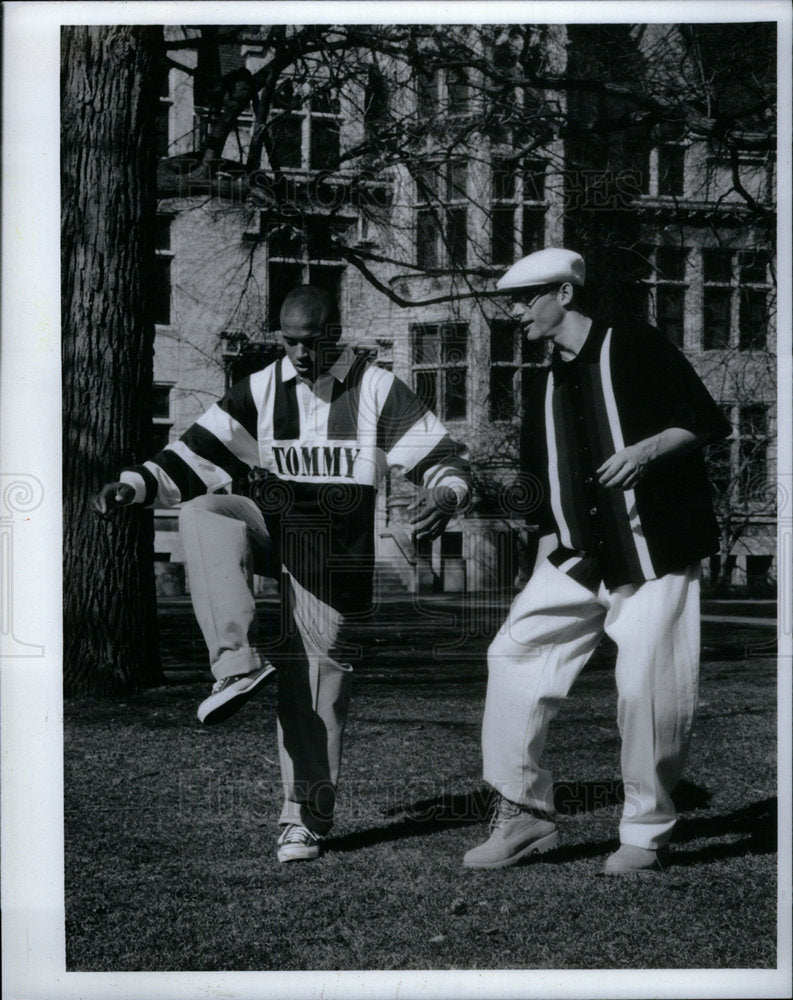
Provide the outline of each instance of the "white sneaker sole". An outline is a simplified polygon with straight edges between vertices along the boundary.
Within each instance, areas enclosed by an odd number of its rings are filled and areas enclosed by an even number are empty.
[[[212,725],[223,721],[238,711],[257,690],[275,674],[275,667],[269,662],[262,670],[242,677],[221,691],[206,698],[199,706],[197,716],[200,722],[205,725]]]
[[[560,839],[558,830],[553,832],[531,843],[517,853],[506,858],[489,861],[468,860],[466,855],[463,860],[463,866],[469,868],[491,869],[511,866],[517,863],[522,859],[532,854],[544,854],[558,846]]]
[[[279,849],[277,853],[277,858],[280,863],[286,863],[298,861],[303,861],[314,860],[320,857],[321,850],[318,846],[313,848]]]

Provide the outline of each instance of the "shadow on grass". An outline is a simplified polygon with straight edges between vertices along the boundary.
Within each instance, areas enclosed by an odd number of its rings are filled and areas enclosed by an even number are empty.
[[[489,817],[494,799],[494,791],[485,786],[473,791],[460,793],[448,793],[392,808],[385,815],[398,817],[393,823],[327,839],[327,849],[340,852],[356,850],[377,844],[483,822]],[[554,787],[555,809],[560,816],[571,816],[621,805],[625,798],[622,782],[617,780],[557,782]],[[688,810],[706,805],[710,797],[708,792],[688,782],[681,782],[675,792],[675,801],[678,809]],[[578,856],[601,853],[604,845],[582,845],[574,849]],[[566,848],[563,853],[568,853],[574,848]]]
[[[776,798],[768,798],[728,814],[680,820],[675,828],[673,865],[683,867],[724,858],[771,853],[776,849]],[[470,792],[445,794],[393,808],[386,814],[398,817],[395,821],[384,825],[328,839],[326,844],[328,851],[345,852],[359,850],[379,844],[483,822],[490,816],[494,795],[493,791],[484,786]],[[559,816],[571,816],[621,805],[624,801],[624,790],[621,780],[561,782],[554,785],[555,805]],[[542,857],[544,861],[564,862],[596,857],[613,848],[615,840],[564,845]],[[707,808],[712,793],[692,783],[683,781],[676,788],[673,796],[677,809],[682,812]],[[715,841],[734,835],[741,837],[726,843],[712,843],[693,850],[680,850],[679,845],[704,838]]]
[[[355,851],[383,843],[400,840],[413,836],[423,836],[436,832],[462,826],[482,823],[490,816],[494,794],[489,788],[483,787],[469,793],[447,794],[389,810],[387,814],[400,816],[395,822],[326,840],[327,851],[344,852]],[[542,862],[563,862],[602,855],[614,846],[610,840],[561,847],[542,855]],[[604,782],[579,782],[565,784],[561,789],[569,808],[571,786],[575,784],[581,802],[599,802],[597,809],[606,804],[601,787]],[[536,859],[528,858],[518,864],[536,863]],[[619,782],[610,782],[614,787],[615,802]],[[572,811],[583,811],[582,807]]]
[[[340,837],[330,837],[326,842],[327,850],[340,852],[353,851],[383,843],[484,821],[490,812],[493,795],[490,789],[483,787],[471,792],[445,794],[388,810],[386,815],[398,815],[399,819],[385,825],[344,835]]]
[[[777,846],[777,797],[769,797],[723,815],[707,816],[690,819],[682,818],[675,827],[674,842],[678,845],[705,838],[738,837],[729,842],[700,846],[694,849],[675,851],[674,859],[675,865],[688,866],[725,858],[775,853]]]
[[[625,801],[625,791],[622,781],[614,779],[606,779],[597,781],[582,781],[556,782],[554,786],[554,803],[557,814],[561,816],[570,816],[623,805]],[[677,811],[682,812],[705,808],[711,799],[711,793],[705,789],[688,781],[682,780],[677,785],[672,795]]]

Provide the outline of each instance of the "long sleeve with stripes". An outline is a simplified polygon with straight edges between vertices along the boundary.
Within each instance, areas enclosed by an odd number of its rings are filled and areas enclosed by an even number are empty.
[[[257,417],[250,392],[250,378],[246,378],[234,386],[219,402],[215,403],[176,441],[169,444],[151,460],[122,472],[121,480],[135,487],[137,501],[151,506],[169,507],[208,492],[225,491],[234,479],[259,463],[259,451],[256,437]]]
[[[134,487],[137,502],[157,507],[171,506],[209,492],[223,491],[253,466],[265,471],[254,492],[284,569],[321,599],[340,609],[363,608],[371,596],[376,492],[386,470],[397,469],[416,485],[428,488],[447,485],[455,492],[459,508],[465,504],[469,490],[469,469],[464,447],[453,441],[443,424],[415,394],[393,374],[356,357],[348,347],[333,366],[310,387],[299,381],[286,357],[240,382],[198,419],[178,441],[172,443],[144,465],[125,470],[120,478]]]
[[[399,469],[412,483],[429,488],[444,484],[452,488],[463,503],[469,490],[469,469],[464,447],[453,441],[442,423],[398,377],[349,354],[349,363],[338,365],[345,378],[334,377],[329,400],[318,406],[314,421],[301,420],[297,399],[297,384],[287,360],[278,362],[236,384],[219,402],[212,405],[185,433],[144,464],[124,470],[121,479],[135,488],[137,502],[159,507],[169,507],[208,492],[223,491],[246,470],[258,466],[289,482],[355,483],[376,488],[386,467]]]

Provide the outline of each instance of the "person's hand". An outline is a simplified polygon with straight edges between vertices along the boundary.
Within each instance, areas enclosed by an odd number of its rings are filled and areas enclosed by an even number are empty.
[[[451,518],[456,512],[458,507],[457,494],[450,486],[437,486],[425,492],[408,507],[408,512],[412,512],[409,522],[413,527],[413,533],[416,540],[427,538],[432,540],[438,537],[443,531]]]
[[[641,442],[634,445],[629,446],[617,452],[605,461],[597,470],[600,485],[611,488],[631,489],[643,478],[653,458],[652,448]]]
[[[132,504],[135,499],[135,490],[129,484],[118,482],[112,482],[104,485],[99,492],[93,499],[92,504],[93,508],[98,514],[105,516],[115,510]]]

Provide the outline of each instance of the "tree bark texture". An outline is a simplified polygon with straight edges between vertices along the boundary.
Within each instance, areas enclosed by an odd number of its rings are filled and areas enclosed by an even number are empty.
[[[158,103],[157,70],[162,51],[162,29],[134,26],[64,26],[61,41],[62,131],[61,140],[64,591],[64,693],[123,694],[161,682],[153,569],[153,519],[151,511],[131,507],[102,521],[92,510],[90,501],[102,483],[116,479],[122,467],[149,458],[154,330],[149,294],[152,287],[156,201],[154,136]]]

